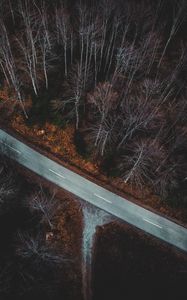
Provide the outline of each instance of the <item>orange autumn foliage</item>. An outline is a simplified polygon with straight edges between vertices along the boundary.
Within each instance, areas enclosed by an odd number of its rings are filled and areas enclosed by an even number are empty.
[[[45,146],[52,152],[60,154],[63,158],[65,160],[69,162],[74,165],[78,166],[82,169],[86,169],[89,173],[90,172],[94,174],[98,174],[99,172],[97,164],[86,160],[77,153],[76,148],[73,141],[74,137],[74,126],[69,126],[64,129],[62,129],[54,125],[47,122],[42,126],[37,125],[31,126],[33,127],[26,126],[24,119],[20,114],[14,114],[11,120],[11,126],[18,132],[26,136],[33,142],[40,145]]]

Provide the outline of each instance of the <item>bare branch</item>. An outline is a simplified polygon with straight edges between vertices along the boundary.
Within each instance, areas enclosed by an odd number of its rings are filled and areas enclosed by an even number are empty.
[[[30,199],[27,199],[30,210],[34,212],[34,211],[39,213],[40,215],[41,213],[42,220],[41,218],[41,223],[46,224],[52,229],[53,227],[53,219],[59,207],[59,202],[55,197],[55,192],[51,195],[47,194],[43,189],[41,185],[40,188],[40,190],[35,195],[31,195]]]
[[[145,185],[150,185],[152,186],[156,176],[156,171],[159,166],[161,161],[165,158],[165,152],[163,148],[156,140],[146,139],[139,139],[132,142],[125,146],[122,156],[119,159],[118,167],[121,175],[126,183],[129,182],[141,188]]]
[[[41,235],[39,234],[35,237],[27,233],[18,232],[17,239],[17,245],[16,254],[23,259],[29,260],[32,259],[32,263],[34,263],[39,269],[41,268],[41,264],[45,264],[56,265],[64,263],[68,261],[69,260],[62,255],[63,254],[56,253],[52,247],[47,244],[45,244],[45,242]]]

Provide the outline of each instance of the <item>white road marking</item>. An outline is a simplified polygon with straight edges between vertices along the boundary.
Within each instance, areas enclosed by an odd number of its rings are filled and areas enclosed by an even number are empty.
[[[66,177],[58,173],[51,169],[48,170],[50,171],[56,175],[64,179],[66,178]]]
[[[100,198],[109,203],[113,203],[109,200],[108,200],[101,196],[95,193],[94,194],[95,196]]]
[[[143,220],[161,229],[163,228],[159,225],[154,223],[147,219],[143,218]]]
[[[21,154],[21,151],[18,150],[14,148],[2,141],[0,141],[1,143],[13,150],[19,154]]]

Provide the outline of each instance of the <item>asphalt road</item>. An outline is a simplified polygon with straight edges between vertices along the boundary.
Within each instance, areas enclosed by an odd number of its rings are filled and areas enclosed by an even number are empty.
[[[73,172],[53,161],[19,141],[0,129],[0,144],[1,148],[7,155],[34,172],[40,175],[80,198],[96,206],[121,219],[154,236],[187,252],[187,229],[161,216],[143,208],[107,190],[96,184]]]

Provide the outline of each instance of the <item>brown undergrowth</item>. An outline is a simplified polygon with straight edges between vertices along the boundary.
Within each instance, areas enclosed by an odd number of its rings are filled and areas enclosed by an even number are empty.
[[[63,291],[66,295],[67,299],[75,299],[82,300],[81,283],[82,279],[81,274],[81,256],[82,258],[81,249],[82,227],[82,215],[79,202],[70,194],[61,189],[57,186],[48,181],[27,169],[21,166],[15,162],[11,162],[13,163],[19,175],[26,179],[26,181],[28,188],[30,186],[33,192],[38,186],[42,186],[42,189],[49,192],[52,196],[53,192],[58,200],[60,205],[56,212],[52,221],[54,226],[52,230],[49,230],[49,228],[44,228],[44,234],[45,234],[47,243],[53,248],[63,255],[65,260],[67,259],[67,263],[64,264],[62,270],[56,270],[57,284],[61,282],[62,287]]]

